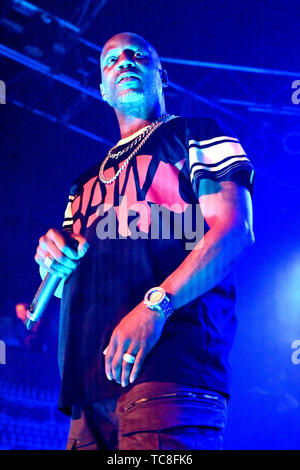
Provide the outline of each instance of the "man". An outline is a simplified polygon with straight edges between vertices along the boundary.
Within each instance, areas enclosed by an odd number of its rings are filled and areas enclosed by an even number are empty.
[[[21,345],[27,348],[32,350],[41,351],[43,346],[39,333],[40,324],[36,323],[30,331],[27,330],[25,324],[27,317],[27,313],[30,305],[24,302],[20,302],[15,305],[15,311],[16,315],[14,323],[14,332],[17,338]]]
[[[15,307],[16,317],[23,322],[24,325],[27,318],[27,313],[29,306],[29,304],[21,302],[15,305]]]
[[[74,449],[220,449],[225,425],[230,373],[227,357],[231,348],[236,326],[234,310],[235,293],[230,273],[235,262],[253,242],[251,196],[253,180],[253,168],[237,139],[223,130],[214,119],[177,117],[166,114],[164,92],[168,79],[155,50],[144,38],[132,33],[120,33],[106,42],[101,55],[102,82],[100,88],[103,99],[114,109],[120,128],[121,139],[101,162],[89,170],[77,180],[72,188],[63,226],[64,232],[52,228],[40,240],[35,259],[43,268],[62,277],[62,294],[59,358],[62,376],[60,408],[72,416],[68,447]],[[68,242],[70,237],[78,241],[77,251]],[[197,239],[191,247],[193,236]]]

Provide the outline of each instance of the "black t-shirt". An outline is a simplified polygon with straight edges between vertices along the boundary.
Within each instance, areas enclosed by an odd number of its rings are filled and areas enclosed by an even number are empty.
[[[199,215],[198,193],[200,180],[204,178],[216,181],[231,180],[248,188],[251,194],[254,174],[253,168],[238,140],[213,119],[176,117],[158,128],[145,143],[112,184],[106,185],[98,177],[101,161],[78,179],[72,188],[63,226],[67,230],[82,234],[91,245],[79,266],[65,283],[61,305],[59,360],[62,377],[60,407],[68,414],[72,406],[83,407],[127,390],[137,383],[149,381],[175,382],[192,385],[229,395],[230,371],[228,360],[236,329],[235,302],[235,291],[231,274],[211,290],[179,309],[167,320],[160,338],[146,359],[137,380],[125,389],[114,381],[109,381],[105,374],[103,350],[107,347],[113,330],[123,317],[142,301],[147,290],[161,284],[180,264],[208,228]],[[105,167],[104,176],[109,179],[117,172],[135,146],[116,158],[110,158]],[[115,153],[124,149],[134,140],[135,136],[121,140]]]

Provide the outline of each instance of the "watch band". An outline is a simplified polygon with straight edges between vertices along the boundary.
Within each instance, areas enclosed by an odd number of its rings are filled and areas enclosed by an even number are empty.
[[[163,300],[158,309],[164,314],[166,318],[168,318],[173,314],[174,310],[171,300],[167,295]]]

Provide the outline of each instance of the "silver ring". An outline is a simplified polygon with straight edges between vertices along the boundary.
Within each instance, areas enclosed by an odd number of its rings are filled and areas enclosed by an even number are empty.
[[[47,257],[44,260],[44,265],[49,269],[51,269],[51,267],[53,263],[54,259],[49,256],[45,256]]]
[[[135,361],[135,356],[127,353],[126,352],[123,356],[123,360],[128,363],[133,364]]]

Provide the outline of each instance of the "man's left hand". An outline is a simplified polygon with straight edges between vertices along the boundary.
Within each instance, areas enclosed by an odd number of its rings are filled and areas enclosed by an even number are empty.
[[[147,355],[154,347],[161,335],[166,319],[163,313],[151,310],[142,302],[129,313],[125,316],[113,331],[109,344],[105,351],[105,369],[108,380],[115,380],[124,387],[135,380],[139,373],[143,363]],[[124,361],[123,357],[125,353],[135,356],[135,360],[132,364]]]

